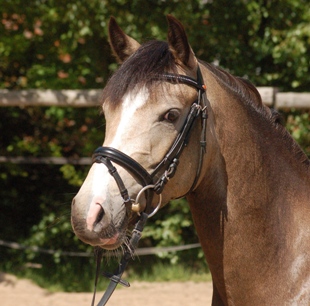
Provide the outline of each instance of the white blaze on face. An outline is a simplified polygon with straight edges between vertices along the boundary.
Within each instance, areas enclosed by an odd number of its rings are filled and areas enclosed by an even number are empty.
[[[123,148],[125,144],[124,144],[123,140],[126,139],[126,134],[132,129],[133,119],[132,119],[135,112],[144,105],[145,105],[149,96],[149,91],[144,87],[138,91],[134,90],[124,96],[122,105],[121,116],[119,124],[113,140],[110,146],[118,149]]]
[[[104,194],[106,190],[102,190],[105,189],[106,189],[106,184],[102,183],[104,182],[103,180],[109,175],[107,167],[104,164],[100,163],[95,163],[93,164],[94,170],[92,184],[92,193],[94,196]]]
[[[138,91],[134,90],[125,95],[121,107],[121,114],[120,121],[113,139],[112,139],[111,143],[107,144],[108,146],[124,151],[125,147],[126,134],[132,132],[133,117],[136,111],[146,104],[149,97],[149,91],[144,87]],[[108,185],[107,183],[109,179],[113,179],[110,175],[106,166],[102,164],[95,163],[92,167],[94,167],[92,183],[92,190],[93,196],[101,196],[105,197],[107,191]],[[131,152],[125,152],[128,154]]]

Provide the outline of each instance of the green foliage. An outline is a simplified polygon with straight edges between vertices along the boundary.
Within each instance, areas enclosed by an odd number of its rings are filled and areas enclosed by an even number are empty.
[[[198,240],[191,216],[189,207],[185,199],[178,200],[170,201],[169,205],[161,209],[149,222],[143,233],[143,238],[142,242],[145,246],[150,245],[165,246],[184,245],[198,242]],[[198,263],[199,259],[204,258],[201,249],[194,249],[184,252],[172,252],[159,254],[159,257],[169,259],[170,263],[175,264],[178,262],[187,262],[187,265],[192,267],[196,266],[203,267],[203,262]]]
[[[165,39],[167,34],[165,14],[172,14],[181,20],[185,26],[193,49],[199,59],[216,63],[237,75],[247,77],[258,86],[276,86],[284,90],[309,91],[310,85],[309,73],[310,53],[310,14],[308,0],[203,1],[197,0],[182,1],[178,0],[168,1],[116,0],[112,2],[108,0],[46,0],[22,1],[0,0],[0,88],[13,89],[45,88],[54,89],[77,89],[102,88],[111,74],[117,67],[111,53],[107,37],[107,23],[110,16],[114,15],[122,28],[130,35],[141,42],[154,38]],[[0,190],[1,202],[0,227],[1,239],[57,250],[87,251],[91,248],[76,240],[70,226],[70,202],[85,177],[89,167],[66,165],[61,166],[0,164]],[[11,156],[53,156],[76,157],[89,156],[94,149],[104,141],[104,119],[99,115],[100,111],[94,108],[83,109],[48,107],[0,108],[0,155]],[[58,256],[44,255],[30,251],[23,252],[0,247],[0,266],[6,270],[27,274],[30,270],[24,270],[24,264],[29,261],[42,264],[41,270],[31,272],[41,284],[60,282],[65,290],[85,290],[91,288],[90,282],[81,287],[82,282],[75,276],[81,274],[86,279],[93,279],[94,260],[87,258],[69,258]],[[197,238],[188,207],[184,200],[178,200],[165,207],[149,222],[141,246],[165,246],[197,243]],[[288,129],[310,157],[309,111],[294,111],[285,113]],[[185,263],[192,272],[206,269],[201,250],[195,249],[190,251],[159,255],[160,262],[178,264]],[[140,265],[150,267],[150,260],[156,265],[156,258],[148,257],[132,264],[129,273],[140,274]]]
[[[286,119],[287,124],[287,128],[290,133],[303,149],[310,159],[310,111],[308,110],[290,110],[292,111],[286,113],[287,121]]]
[[[310,16],[307,0],[297,0],[271,1],[267,0],[245,1],[193,1],[149,1],[135,0],[129,1],[115,0],[112,5],[108,0],[78,1],[51,0],[47,1],[31,1],[26,7],[21,0],[11,1],[2,0],[1,10],[2,14],[2,25],[0,29],[0,87],[8,88],[101,88],[115,66],[107,41],[107,23],[110,16],[114,15],[127,33],[142,42],[147,38],[166,39],[166,28],[165,15],[170,13],[179,18],[185,24],[193,48],[198,57],[209,62],[216,62],[240,76],[247,76],[258,85],[277,86],[301,91],[309,88],[309,75]]]

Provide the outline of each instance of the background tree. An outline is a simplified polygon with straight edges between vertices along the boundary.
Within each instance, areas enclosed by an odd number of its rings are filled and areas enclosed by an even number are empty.
[[[309,91],[310,85],[309,71],[310,57],[310,13],[307,0],[205,1],[192,0],[188,1],[96,0],[33,0],[26,3],[22,0],[0,0],[0,88],[13,90],[34,88],[71,89],[103,88],[110,75],[117,67],[107,40],[107,24],[110,16],[114,15],[124,31],[141,42],[151,39],[165,39],[167,31],[165,15],[171,14],[180,19],[185,26],[193,50],[200,59],[219,65],[236,75],[247,77],[258,86],[275,86],[286,91]],[[70,225],[70,203],[88,171],[88,167],[67,165],[57,166],[0,164],[0,239],[60,250],[91,250],[91,248],[78,241],[72,233]],[[73,157],[88,156],[104,140],[104,119],[97,108],[17,107],[0,108],[0,155],[21,156],[58,156]],[[68,272],[73,271],[73,280],[76,272],[87,274],[91,265],[90,259],[70,258],[38,254],[30,251],[22,252],[0,247],[0,263],[3,269],[17,272],[26,261],[43,263],[43,267],[38,273],[52,282],[61,279],[66,290],[80,290],[79,283],[70,279]],[[149,223],[144,236],[144,245],[167,245],[197,242],[187,204],[183,200],[169,205]],[[310,156],[309,110],[299,111],[292,110],[284,113],[290,131]],[[198,249],[184,253],[170,254],[168,259],[173,262],[186,260],[186,265],[197,269],[204,261],[196,261],[200,255]],[[56,272],[51,276],[51,269]]]

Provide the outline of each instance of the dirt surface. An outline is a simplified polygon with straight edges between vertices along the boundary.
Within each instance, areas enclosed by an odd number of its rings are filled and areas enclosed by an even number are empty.
[[[123,305],[136,306],[192,306],[211,305],[212,289],[212,284],[208,282],[204,283],[184,282],[151,283],[141,282],[132,282],[130,288],[120,288],[115,291],[107,305],[112,306],[119,306]],[[5,306],[21,305],[22,306],[67,306],[71,305],[80,306],[90,306],[92,298],[92,293],[50,293],[34,284],[28,280],[20,280],[11,275],[0,273],[0,305]],[[98,292],[96,302],[99,302],[103,292]]]

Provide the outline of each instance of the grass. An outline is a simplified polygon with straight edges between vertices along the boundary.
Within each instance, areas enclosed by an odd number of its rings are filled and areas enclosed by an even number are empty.
[[[93,292],[95,275],[95,266],[91,264],[86,268],[81,269],[59,266],[51,270],[46,268],[38,269],[25,268],[21,270],[5,271],[7,269],[1,269],[5,272],[14,274],[20,278],[28,278],[41,287],[46,289],[51,292],[57,292],[61,291],[70,292]],[[136,281],[147,282],[184,282],[186,281],[201,282],[211,281],[211,275],[204,269],[199,270],[190,268],[183,264],[172,264],[158,261],[160,262],[150,262],[149,264],[138,262],[128,267],[124,274],[124,278],[130,282]],[[106,289],[109,281],[103,277],[101,275],[98,282],[97,290],[101,291]],[[113,267],[108,268],[107,270],[114,271]]]
[[[139,274],[135,280],[139,281],[154,282],[165,282],[169,281],[182,282],[188,281],[201,282],[211,281],[211,275],[205,271],[197,272],[199,271],[194,271],[184,265],[180,264],[175,264],[173,265],[165,263],[156,263],[151,267],[151,271],[141,268],[141,274]]]
[[[22,253],[23,256],[16,256],[14,252],[3,254],[2,259],[0,258],[0,272],[13,274],[20,278],[28,278],[41,287],[53,292],[59,291],[66,292],[93,292],[96,266],[94,257],[86,257],[82,258],[74,257],[57,257],[56,260],[48,254],[39,254],[34,258],[28,258],[26,253]],[[129,264],[124,274],[124,279],[130,282],[138,281],[149,282],[182,282],[186,281],[203,282],[210,281],[211,279],[205,260],[193,252],[188,251],[183,253],[183,257],[175,264],[171,264],[171,259],[167,258],[161,258],[152,255],[136,257]],[[100,271],[111,272],[115,271],[118,266],[119,259],[115,258],[111,258],[110,260],[104,259]],[[105,290],[109,281],[100,275],[97,290]]]

